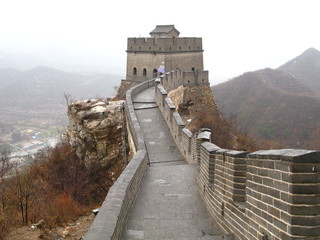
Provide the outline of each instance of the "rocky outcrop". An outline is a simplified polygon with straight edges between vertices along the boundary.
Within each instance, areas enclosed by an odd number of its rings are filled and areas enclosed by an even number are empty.
[[[126,136],[124,109],[124,101],[112,101],[106,102],[103,100],[92,99],[88,100],[84,100],[71,103],[68,107],[68,112],[69,124],[65,135],[69,143],[74,147],[79,158],[84,160],[87,166],[94,164],[98,164],[102,167],[107,167],[112,165],[118,160],[122,160],[125,154]]]
[[[189,86],[185,87],[181,86],[169,92],[168,97],[171,98],[174,103],[177,110],[183,118],[193,118],[197,113],[213,111],[218,111],[217,105],[214,100],[214,97],[211,90],[209,86],[204,85],[202,86]]]
[[[138,84],[136,83],[138,82],[131,82],[122,80],[120,85],[117,91],[115,99],[117,100],[121,99],[125,99],[125,95],[128,90],[132,87]]]

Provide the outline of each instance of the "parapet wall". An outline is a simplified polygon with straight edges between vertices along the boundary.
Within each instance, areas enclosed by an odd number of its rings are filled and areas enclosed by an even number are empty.
[[[186,82],[182,72],[176,71],[162,78],[155,88],[156,94],[156,101],[165,120],[181,153],[189,163],[199,163],[198,185],[200,194],[214,223],[224,232],[234,234],[235,239],[261,239],[265,240],[276,239],[320,239],[320,151],[290,149],[259,151],[251,153],[240,151],[221,149],[212,143],[206,142],[202,143],[186,128],[181,118],[177,112],[171,99],[167,97],[169,91]]]
[[[158,83],[155,88],[156,103],[166,122],[175,142],[181,153],[185,159],[189,163],[197,163],[197,156],[195,152],[196,147],[195,146],[196,142],[193,135],[191,131],[186,128],[184,123],[181,117],[177,111],[176,113],[176,109],[170,98],[167,97],[167,92],[162,85]]]
[[[177,87],[182,86],[186,87],[187,86],[192,86],[209,85],[208,71],[200,70],[198,70],[187,72],[180,69],[176,69],[161,76],[160,78],[160,82],[163,87],[166,91],[170,91],[177,88]]]
[[[319,239],[320,233],[320,208],[319,204],[320,184],[319,174],[320,160],[320,152],[312,151],[291,149],[260,151],[252,153],[219,149],[213,143],[202,143],[198,180],[200,193],[210,214],[220,228],[225,232],[231,232],[239,239]]]
[[[157,52],[161,53],[161,52],[165,53],[182,52],[203,51],[202,46],[202,38],[190,38],[185,37],[181,38],[180,37],[176,38],[158,37],[153,37],[149,38],[128,38],[127,47],[127,52]]]
[[[150,80],[142,83],[130,89],[126,94],[126,103],[125,108],[128,125],[128,129],[133,141],[136,153],[112,187],[111,187],[105,200],[99,210],[99,212],[89,230],[86,234],[83,239],[88,240],[98,240],[102,239],[115,240],[121,239],[123,235],[126,226],[127,220],[130,214],[132,207],[140,189],[148,164],[148,156],[145,148],[144,137],[135,113],[132,98],[138,93],[148,88],[154,84],[154,80]]]

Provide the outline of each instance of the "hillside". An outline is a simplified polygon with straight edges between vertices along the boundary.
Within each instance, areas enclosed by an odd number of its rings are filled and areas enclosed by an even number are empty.
[[[24,71],[8,68],[0,69],[0,119],[7,121],[32,120],[52,121],[61,123],[66,121],[66,101],[64,95],[65,93],[69,95],[75,100],[96,97],[112,97],[115,91],[114,87],[119,85],[121,77],[119,76],[103,74],[90,74],[86,75],[70,73],[47,67],[38,67],[30,70]]]
[[[227,82],[212,87],[217,104],[225,117],[230,118],[236,118],[240,129],[255,138],[264,139],[275,142],[281,147],[308,148],[318,148],[320,141],[319,135],[320,129],[320,99],[318,93],[314,90],[304,85],[298,80],[291,75],[279,70],[265,69],[257,71],[246,73]]]
[[[278,69],[288,73],[290,74],[302,83],[320,92],[320,53],[317,49],[311,48],[310,48],[297,57],[289,61],[283,65],[278,68]]]

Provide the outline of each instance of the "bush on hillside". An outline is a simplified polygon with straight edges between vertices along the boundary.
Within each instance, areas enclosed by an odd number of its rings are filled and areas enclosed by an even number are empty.
[[[229,149],[241,150],[250,151],[255,151],[257,148],[257,146],[252,138],[248,137],[246,134],[242,134],[236,131],[236,127],[229,123],[228,121],[221,117],[220,113],[217,111],[209,111],[205,112],[199,112],[194,118],[191,123],[188,127],[193,133],[202,128],[207,128],[211,129],[212,134],[211,135],[211,142],[222,148]]]
[[[75,220],[83,214],[100,205],[104,199],[109,189],[113,182],[111,179],[117,178],[120,172],[108,177],[109,171],[98,166],[90,168],[86,168],[85,164],[77,157],[75,152],[68,143],[58,144],[55,148],[49,148],[40,152],[36,157],[32,166],[25,168],[14,166],[8,167],[8,164],[2,164],[3,168],[0,172],[5,172],[0,177],[0,237],[10,230],[10,229],[37,222],[42,219],[44,220],[44,227],[49,227],[62,226],[67,223]],[[6,155],[1,154],[0,159],[2,163],[10,163]],[[7,177],[10,172],[10,177]]]

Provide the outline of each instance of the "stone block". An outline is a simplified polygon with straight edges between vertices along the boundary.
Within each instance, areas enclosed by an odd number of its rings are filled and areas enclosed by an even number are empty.
[[[288,203],[286,203],[277,199],[272,200],[274,201],[273,207],[277,208],[282,211],[287,212],[289,211],[289,207]]]
[[[283,153],[282,158],[282,160],[289,161],[297,163],[320,163],[320,152],[318,151],[307,150],[297,149],[288,149],[287,151]]]
[[[316,173],[301,173],[297,174],[291,173],[281,173],[281,179],[284,181],[294,183],[320,183],[320,176],[319,174],[315,172]]]
[[[259,168],[258,171],[258,175],[263,176],[268,176],[268,169]]]
[[[226,156],[230,156],[234,158],[243,158],[247,157],[248,152],[244,151],[240,151],[233,150],[225,152]]]
[[[273,235],[276,236],[280,236],[280,232],[279,228],[276,227],[272,224],[270,222],[267,226],[268,232],[269,232]],[[275,238],[270,238],[273,239],[279,239],[281,238],[277,238],[273,237]]]
[[[205,142],[200,145],[204,148],[204,149],[210,153],[215,153],[219,150],[221,149],[221,148],[214,144],[209,142]]]
[[[289,215],[289,218],[288,216],[287,220],[291,225],[306,226],[312,226],[317,227],[315,226],[320,226],[320,217],[318,216],[295,216]]]
[[[280,174],[283,174],[279,171],[277,171],[269,170],[268,173],[268,177],[275,179],[281,180],[282,179],[282,175]]]
[[[289,172],[289,163],[281,162],[275,162],[275,169],[278,170],[286,172]]]
[[[300,236],[319,237],[320,235],[320,227],[307,227],[307,228],[303,226],[290,226],[288,230],[289,234]]]
[[[236,202],[245,202],[246,198],[245,196],[241,195],[233,195],[233,201]]]
[[[262,181],[263,184],[268,186],[272,187],[276,184],[274,184],[274,180],[269,178],[263,178]]]
[[[319,204],[320,200],[320,195],[317,194],[315,195],[294,194],[290,194],[282,192],[281,195],[281,199],[286,202],[294,204]]]
[[[269,213],[265,212],[262,212],[262,215],[263,219],[269,223],[273,223],[273,215],[272,217]]]
[[[290,172],[295,173],[318,173],[320,171],[319,166],[319,164],[315,164],[299,163],[295,163],[290,165]]]
[[[307,216],[320,215],[320,205],[289,205],[288,208],[288,213],[292,215],[302,215]]]
[[[280,210],[272,206],[268,205],[267,208],[267,212],[274,217],[278,218],[279,220],[280,218]]]
[[[273,205],[273,198],[271,196],[265,195],[261,195],[261,201],[262,201],[270,205]]]
[[[297,183],[290,185],[289,190],[290,193],[297,194],[320,194],[320,184],[314,183],[316,184],[295,184]]]

